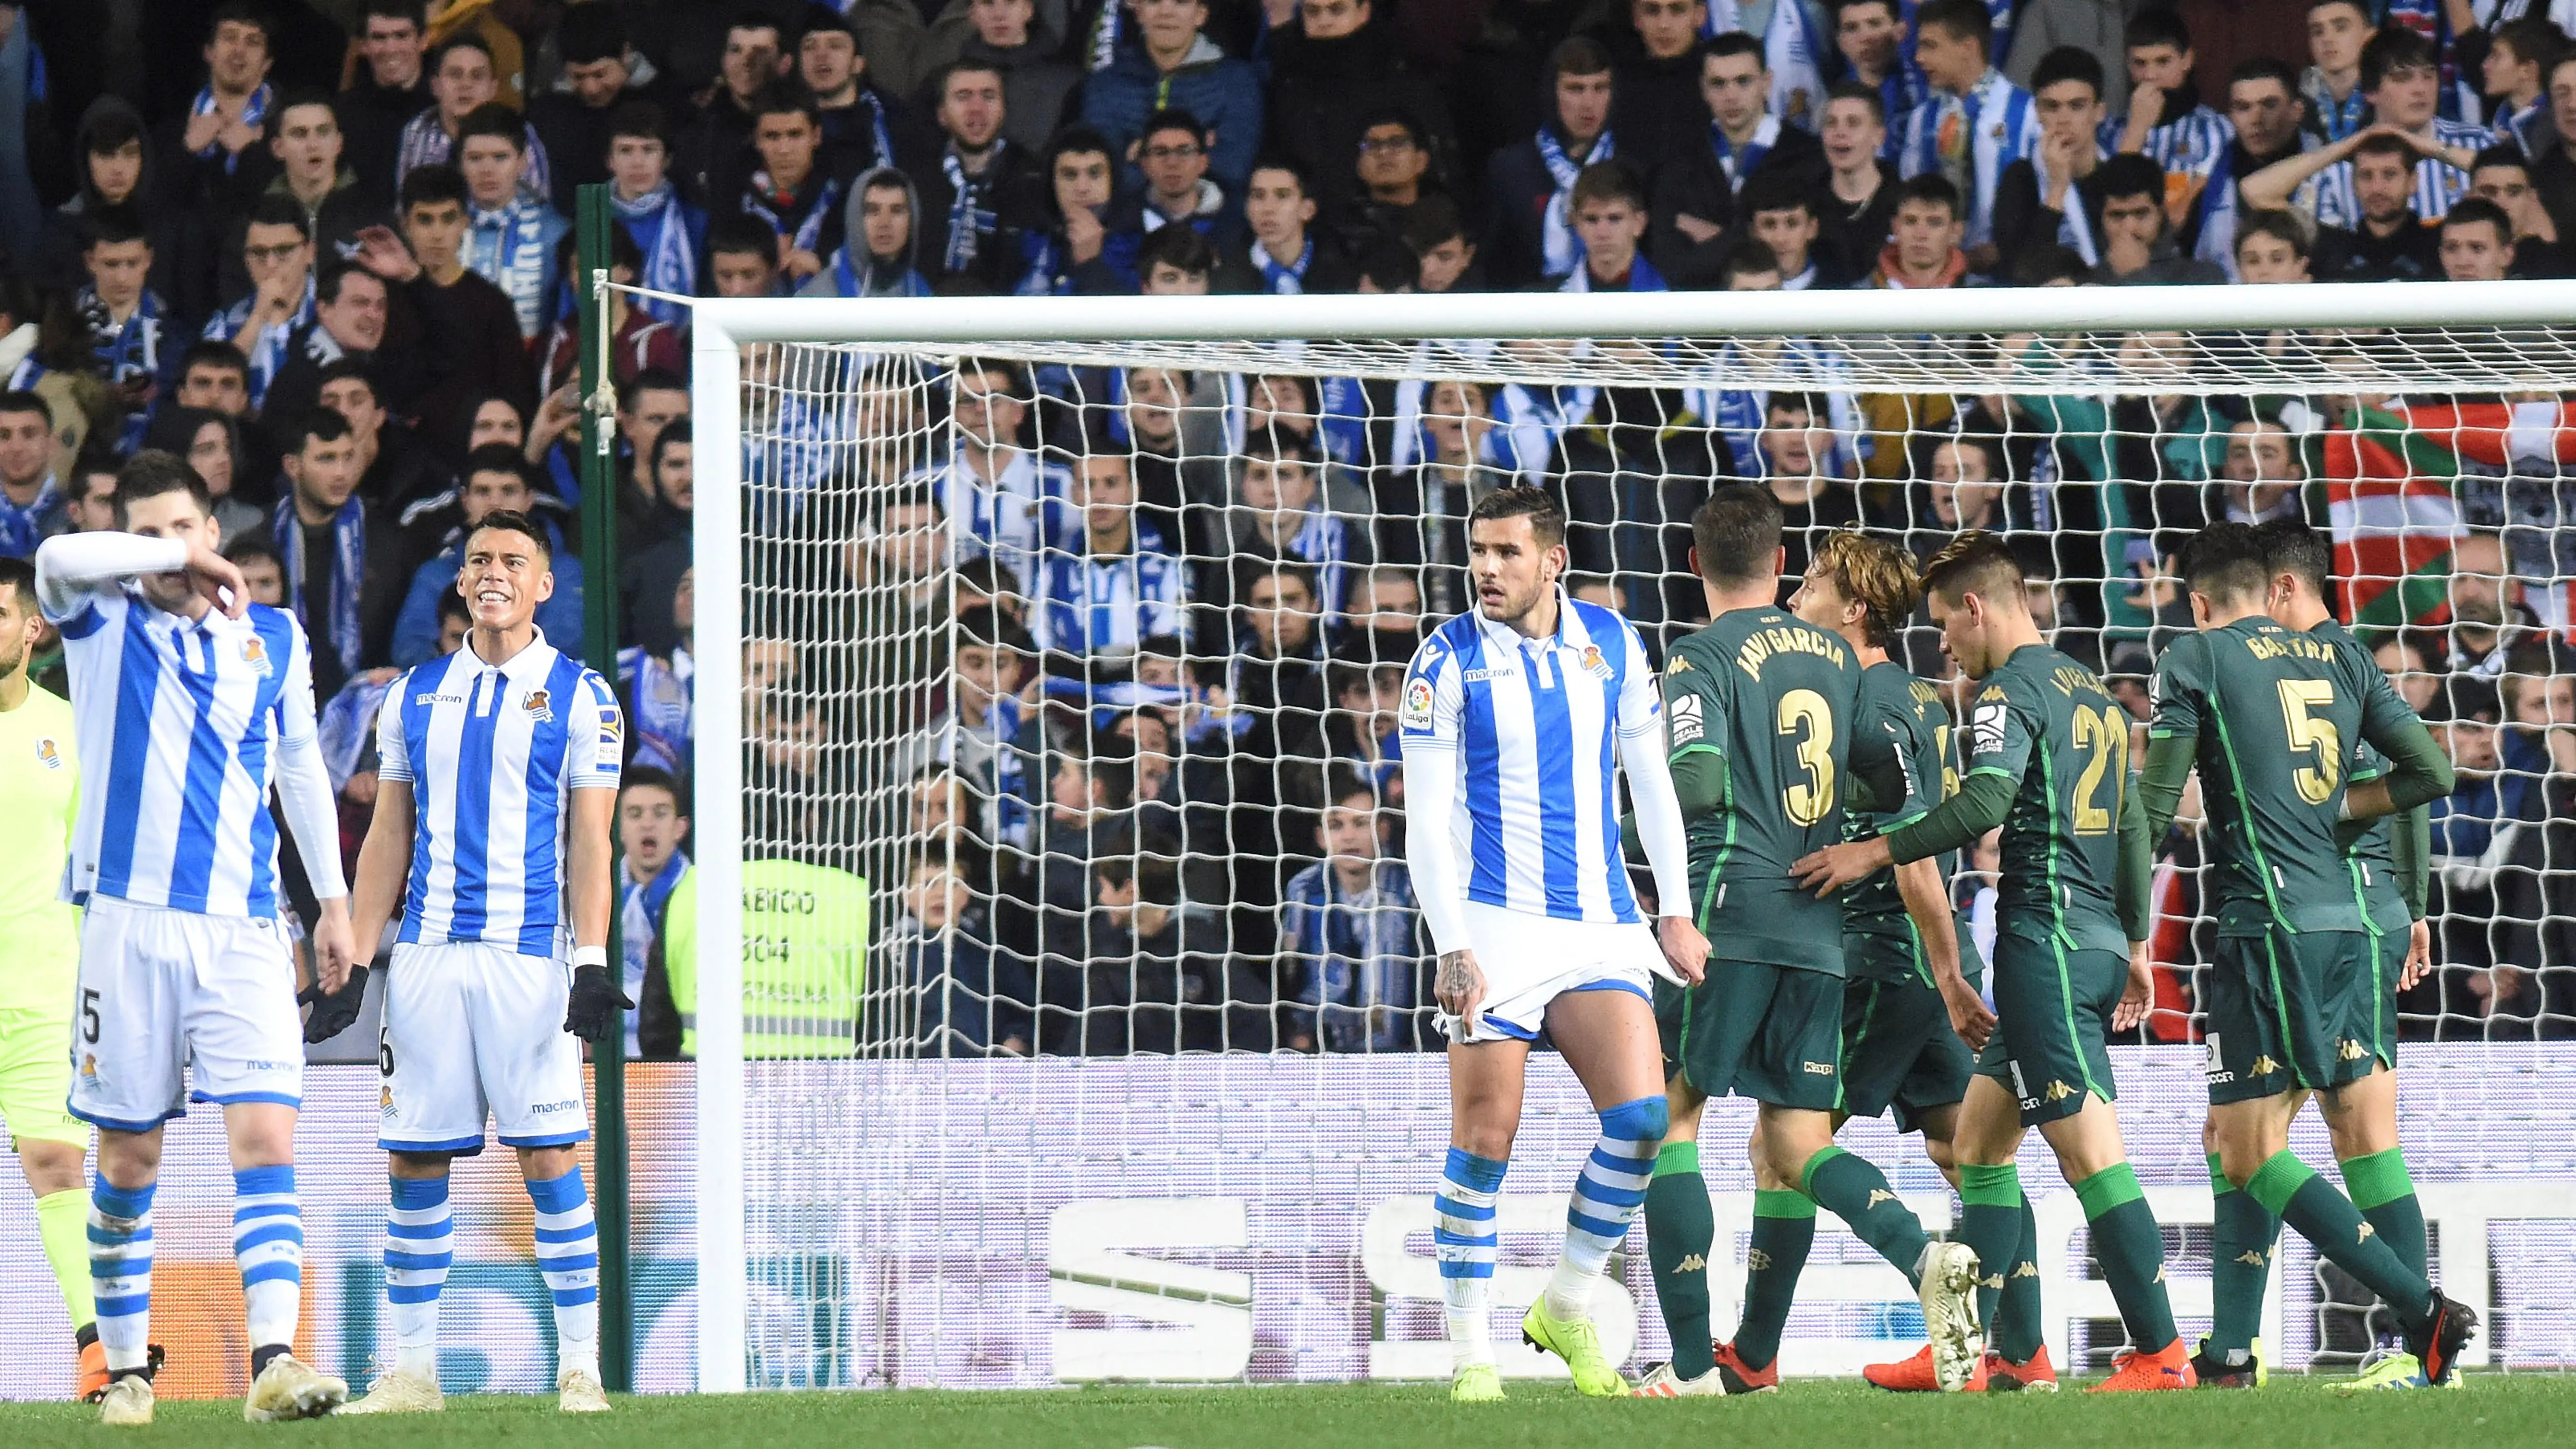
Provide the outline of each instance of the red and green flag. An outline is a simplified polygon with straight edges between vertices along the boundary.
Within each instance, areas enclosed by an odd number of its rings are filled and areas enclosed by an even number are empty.
[[[2516,457],[2576,461],[2576,403],[2399,404],[2359,410],[2352,426],[2328,431],[2321,440],[2320,474],[2327,481],[2341,614],[2357,629],[2446,622],[2450,555],[2462,524],[2456,489],[2465,462],[2500,467]]]

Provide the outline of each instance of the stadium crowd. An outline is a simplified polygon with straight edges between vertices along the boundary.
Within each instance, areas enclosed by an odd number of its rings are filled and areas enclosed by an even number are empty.
[[[548,640],[578,653],[586,591],[615,591],[629,744],[625,931],[643,1055],[687,1051],[687,986],[660,939],[685,879],[693,707],[688,307],[665,297],[1728,290],[2511,279],[2576,275],[2576,8],[2507,0],[1839,0],[765,0],[736,7],[683,0],[98,0],[0,7],[0,555],[114,521],[113,477],[138,448],[168,448],[198,468],[254,591],[305,622],[349,853],[364,836],[374,781],[371,722],[396,671],[460,647],[462,531],[492,510],[531,510],[558,530]],[[1793,577],[1816,530],[1863,525],[1927,555],[1965,527],[2008,532],[2052,585],[2037,602],[2060,647],[2101,666],[2142,721],[2153,647],[2191,619],[2170,571],[2173,541],[2214,518],[2331,520],[2328,442],[2388,399],[2202,395],[2174,380],[2207,360],[2174,334],[1999,356],[1991,394],[1872,394],[1824,346],[1784,342],[1806,390],[1565,388],[892,360],[755,348],[744,357],[752,597],[743,665],[753,842],[867,879],[877,901],[861,1047],[936,1053],[1419,1049],[1432,1043],[1426,957],[1399,844],[1398,696],[1423,624],[1469,606],[1464,519],[1475,498],[1516,479],[1555,489],[1574,519],[1572,591],[1626,611],[1659,646],[1700,621],[1685,520],[1717,479],[1760,481],[1790,510]],[[2576,563],[2556,457],[2444,458],[2439,549],[2405,554],[2375,637],[2383,665],[2449,744],[2461,787],[2434,810],[2436,970],[2405,1002],[2415,1037],[2576,1036],[2576,669],[2566,587]],[[610,184],[616,277],[656,294],[613,298],[616,578],[580,573],[571,224],[579,186]],[[2159,1039],[2188,1040],[2201,938],[2190,814],[2165,845]],[[2098,394],[2015,393],[2014,368],[2096,368]],[[1490,352],[1425,354],[1427,373],[1474,378]],[[1991,883],[1964,873],[1962,899],[1990,926]]]

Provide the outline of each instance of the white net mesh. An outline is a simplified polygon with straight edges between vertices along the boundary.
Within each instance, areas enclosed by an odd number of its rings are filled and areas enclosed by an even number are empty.
[[[1850,339],[989,344],[977,350],[791,343],[743,347],[745,860],[833,868],[866,881],[874,925],[833,984],[746,958],[749,1057],[859,1056],[847,1071],[755,1060],[746,1081],[755,1384],[1402,1376],[1440,1329],[1425,1264],[1429,1228],[1377,1200],[1431,1190],[1446,1118],[1423,939],[1401,865],[1401,769],[1392,735],[1401,668],[1424,626],[1464,606],[1464,515],[1487,490],[1521,481],[1553,491],[1571,516],[1572,588],[1626,612],[1657,651],[1702,621],[1686,520],[1718,482],[1759,481],[1788,506],[1790,586],[1821,530],[1860,526],[1926,555],[1967,526],[2009,535],[2055,645],[2100,668],[2142,718],[2156,649],[2191,620],[2170,568],[2178,541],[2213,519],[2299,517],[2335,538],[2339,601],[2460,764],[2462,789],[2434,808],[2433,969],[2397,1002],[2410,1073],[2405,1138],[2449,1265],[2480,1274],[2494,1364],[2567,1365],[2576,1208],[2472,1210],[2566,1164],[2539,1105],[2575,1079],[2576,939],[2576,681],[2567,652],[2576,422],[2555,391],[2576,379],[2576,333],[2548,329],[2256,330]],[[2132,1157],[2162,1193],[2187,1334],[2206,1314],[2207,1194],[2199,1143],[2201,997],[2214,944],[2190,803],[2158,870],[2158,1007],[2120,1062]],[[2297,1247],[2279,1306],[2282,1362],[2348,1363],[2372,1342],[2361,1294]],[[1918,1330],[1855,1258],[1854,1302],[1799,1310],[1788,1365],[1847,1370]],[[1591,1129],[1579,1097],[1534,1084],[1521,1191],[1559,1191]],[[1914,1145],[1865,1123],[1845,1133],[1912,1193],[1943,1188]],[[2118,1343],[2117,1322],[2059,1316],[2050,1337],[2098,1359]],[[1979,854],[1956,883],[1976,932],[1991,932],[1991,855]],[[1632,1262],[1639,1362],[1663,1353],[1650,1287]],[[1935,680],[1949,670],[1919,619],[1899,656]],[[1722,1332],[1741,1254],[1723,1234],[1714,1271]],[[2088,1276],[2078,1225],[2060,1263],[2066,1285]]]

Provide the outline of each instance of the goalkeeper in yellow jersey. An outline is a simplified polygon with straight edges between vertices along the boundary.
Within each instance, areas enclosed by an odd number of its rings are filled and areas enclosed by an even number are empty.
[[[78,1337],[80,1394],[93,1398],[107,1386],[106,1360],[95,1329],[86,1227],[89,1205],[82,1172],[90,1128],[67,1110],[78,954],[78,914],[59,894],[79,784],[70,704],[30,681],[29,662],[41,630],[31,563],[0,557],[0,815],[11,831],[10,849],[0,852],[0,1113],[35,1201],[42,1243]]]

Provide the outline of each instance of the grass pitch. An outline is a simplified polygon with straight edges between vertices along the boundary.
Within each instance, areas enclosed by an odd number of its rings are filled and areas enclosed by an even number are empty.
[[[2351,1449],[2568,1444],[2576,1418],[2576,1376],[2478,1375],[2462,1393],[2419,1391],[2340,1399],[2320,1380],[2285,1375],[2266,1390],[2120,1396],[2052,1395],[1893,1396],[1852,1381],[1792,1381],[1780,1393],[1733,1400],[1582,1400],[1567,1386],[1514,1385],[1510,1404],[1467,1410],[1447,1403],[1445,1385],[1331,1385],[1249,1388],[770,1394],[745,1397],[620,1397],[611,1416],[559,1416],[551,1397],[455,1396],[443,1416],[276,1425],[244,1425],[237,1402],[162,1402],[152,1429],[119,1433],[97,1426],[92,1408],[74,1405],[0,1405],[0,1443],[16,1449],[154,1442],[204,1449],[303,1442],[387,1449],[450,1449],[501,1442],[530,1449],[791,1449],[807,1443],[855,1444],[877,1449],[1207,1449],[1243,1445],[1354,1449],[1471,1445],[1476,1449],[1674,1449],[1715,1444],[1943,1449],[2102,1445],[2107,1449],[2195,1449],[2266,1443],[2286,1449]]]

